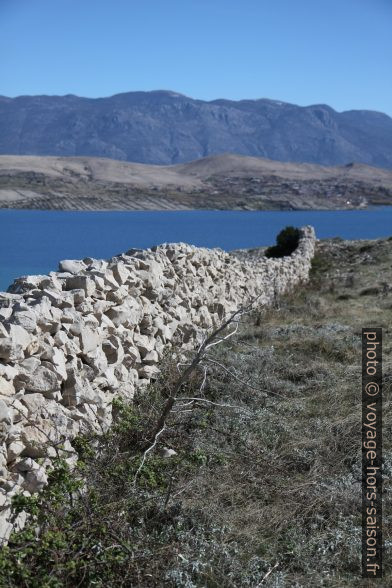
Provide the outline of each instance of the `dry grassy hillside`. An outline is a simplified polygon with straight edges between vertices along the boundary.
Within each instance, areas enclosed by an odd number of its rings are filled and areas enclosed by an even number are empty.
[[[392,171],[360,164],[350,164],[346,166],[325,167],[313,164],[283,163],[266,159],[226,154],[204,158],[190,163],[168,166],[146,165],[101,158],[73,157],[0,156],[0,208],[25,208],[91,210],[207,209],[240,209],[251,210],[274,209],[334,209],[363,207],[369,204],[392,204]]]

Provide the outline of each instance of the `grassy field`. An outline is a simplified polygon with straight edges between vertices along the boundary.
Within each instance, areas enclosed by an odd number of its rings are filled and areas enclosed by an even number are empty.
[[[392,240],[346,242],[337,239],[319,242],[309,284],[275,302],[274,306],[243,317],[237,334],[209,350],[205,388],[200,392],[204,371],[195,371],[181,389],[182,398],[203,397],[200,401],[177,403],[168,420],[167,427],[142,464],[143,455],[163,407],[179,376],[173,356],[166,357],[160,379],[137,397],[131,407],[116,401],[116,425],[100,439],[78,439],[79,467],[71,474],[61,462],[51,476],[51,485],[37,498],[16,500],[16,508],[29,510],[33,515],[24,531],[14,535],[0,557],[0,586],[56,587],[97,586],[155,587],[326,587],[391,586],[391,469],[392,295]],[[367,326],[383,326],[384,348],[384,509],[385,575],[381,581],[360,579],[361,497],[361,328]],[[165,458],[163,447],[175,450],[176,454]]]

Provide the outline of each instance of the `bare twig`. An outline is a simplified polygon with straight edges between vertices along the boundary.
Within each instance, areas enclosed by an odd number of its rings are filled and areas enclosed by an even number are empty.
[[[236,380],[240,383],[244,385],[257,392],[263,392],[261,391],[267,392],[264,390],[262,390],[253,386],[247,382],[241,379],[234,373],[228,369],[221,363],[206,356],[205,360],[218,366]]]
[[[183,385],[188,379],[192,373],[201,363],[205,358],[207,350],[213,346],[226,340],[237,332],[238,328],[238,321],[241,316],[252,311],[255,302],[261,296],[258,296],[245,307],[242,307],[235,311],[218,327],[208,336],[204,340],[200,345],[192,361],[188,363],[177,363],[177,370],[181,365],[186,366],[183,372],[175,383],[173,391],[167,399],[153,432],[148,441],[147,447],[145,450],[142,461],[137,471],[134,480],[134,484],[143,466],[148,453],[155,447],[158,438],[166,427],[166,421],[173,409],[176,402],[187,400],[193,402],[202,402],[221,407],[244,410],[242,407],[235,407],[231,405],[220,404],[199,397],[193,398],[177,398]],[[201,366],[205,373],[200,387],[200,391],[204,390],[207,374],[207,370],[206,366]],[[232,331],[224,335],[223,333],[231,323],[237,323]],[[184,404],[180,409],[184,408]]]
[[[185,400],[189,400],[195,402],[202,402],[223,408],[229,408],[243,411],[244,412],[248,412],[249,414],[253,414],[253,412],[249,411],[245,408],[241,406],[237,406],[229,404],[225,404],[214,402],[204,398],[200,397],[185,397],[176,399],[175,398],[176,402],[178,400],[182,401]]]
[[[154,448],[157,442],[159,437],[163,432],[165,429],[165,425],[163,425],[163,426],[155,435],[154,440],[151,446],[146,449],[143,455],[143,457],[138,469],[135,474],[133,482],[134,486],[136,483],[137,478],[141,470],[142,469],[148,453]]]
[[[259,584],[258,584],[256,588],[257,588],[263,584],[265,580],[269,577],[272,572],[278,567],[279,563],[276,563],[264,576]]]

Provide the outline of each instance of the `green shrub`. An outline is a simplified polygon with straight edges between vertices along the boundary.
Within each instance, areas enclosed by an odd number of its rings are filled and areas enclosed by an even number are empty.
[[[326,256],[319,253],[315,253],[314,257],[312,259],[311,263],[310,276],[314,278],[315,276],[321,277],[323,274],[331,269],[331,264],[329,260],[328,260]]]
[[[288,226],[281,231],[278,235],[276,239],[276,245],[268,248],[265,253],[266,257],[273,258],[278,258],[290,255],[298,246],[301,234],[300,229],[292,226]]]

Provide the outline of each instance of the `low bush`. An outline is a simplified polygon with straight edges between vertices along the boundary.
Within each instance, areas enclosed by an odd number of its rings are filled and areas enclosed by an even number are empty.
[[[298,246],[301,234],[300,229],[292,226],[288,226],[280,232],[277,236],[276,241],[277,245],[267,248],[265,252],[266,257],[273,258],[278,258],[291,255],[295,251]]]

